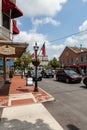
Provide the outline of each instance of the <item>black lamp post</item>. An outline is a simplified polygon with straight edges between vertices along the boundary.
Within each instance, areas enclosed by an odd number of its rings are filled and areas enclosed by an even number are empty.
[[[35,67],[35,78],[36,76],[35,81],[35,85],[34,92],[38,92],[38,88],[37,81],[37,64]],[[36,42],[34,47],[35,55],[35,59],[37,62],[37,52],[39,48],[37,45],[37,44]]]

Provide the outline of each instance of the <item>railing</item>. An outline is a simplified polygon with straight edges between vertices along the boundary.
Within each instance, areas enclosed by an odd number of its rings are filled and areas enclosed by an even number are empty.
[[[9,30],[2,26],[1,28],[0,26],[0,36],[3,40],[6,39],[8,40],[12,40],[12,34]]]
[[[2,99],[4,100],[0,100],[0,106],[7,106],[8,104],[8,99]]]

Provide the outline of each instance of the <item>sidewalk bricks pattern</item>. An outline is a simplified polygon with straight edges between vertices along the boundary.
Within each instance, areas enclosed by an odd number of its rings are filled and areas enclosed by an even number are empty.
[[[15,76],[11,79],[11,83],[9,84],[3,84],[3,85],[0,89],[0,106],[8,106],[8,102],[10,101],[8,101],[11,95],[19,94],[20,95],[21,93],[21,98],[19,99],[11,100],[11,105],[15,105],[26,104],[40,102],[44,102],[52,100],[54,100],[54,98],[49,94],[43,90],[39,87],[39,91],[38,92],[34,92],[34,86],[26,86],[26,78],[21,78],[21,76]],[[34,97],[36,101],[34,101],[34,99],[32,97],[28,98],[29,97],[25,98],[22,99],[22,95],[24,94],[28,94],[31,93],[33,97]]]

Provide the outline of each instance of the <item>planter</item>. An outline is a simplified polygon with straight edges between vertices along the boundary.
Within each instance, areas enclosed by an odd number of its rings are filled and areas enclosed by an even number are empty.
[[[36,61],[32,61],[32,64],[35,66],[37,66],[41,63],[37,61]]]
[[[15,72],[11,71],[9,73],[9,78],[13,78],[14,73]]]
[[[9,78],[14,78],[12,77],[14,76],[9,74]]]
[[[32,63],[34,66],[38,66],[40,64],[40,60],[39,59],[35,60],[37,59],[33,59],[32,62]]]

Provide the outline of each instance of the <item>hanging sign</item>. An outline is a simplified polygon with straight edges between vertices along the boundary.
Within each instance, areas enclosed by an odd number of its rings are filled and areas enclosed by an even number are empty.
[[[9,45],[4,45],[0,47],[0,54],[6,55],[10,55],[15,54],[15,48]]]

